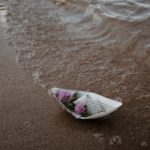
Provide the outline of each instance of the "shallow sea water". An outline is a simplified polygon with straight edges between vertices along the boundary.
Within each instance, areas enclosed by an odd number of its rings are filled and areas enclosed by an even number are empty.
[[[9,10],[8,17],[8,21],[11,27],[8,32],[11,34],[10,43],[16,47],[16,58],[18,63],[32,74],[34,81],[43,87],[51,87],[55,86],[67,88],[71,88],[94,91],[113,98],[120,97],[127,100],[132,97],[147,96],[149,97],[150,63],[150,46],[149,42],[150,36],[150,3],[146,0],[142,1],[138,0],[134,1],[128,0],[104,0],[78,0],[80,1],[70,0],[66,1],[65,5],[57,6],[54,1],[46,0],[37,0],[36,2],[32,0],[20,1],[15,0],[12,4]]]

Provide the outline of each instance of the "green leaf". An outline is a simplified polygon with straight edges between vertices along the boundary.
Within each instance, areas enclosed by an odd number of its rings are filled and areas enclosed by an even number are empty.
[[[92,114],[88,112],[86,107],[85,105],[86,110],[82,113],[81,114],[82,117],[87,117],[92,115]]]
[[[74,102],[76,100],[81,97],[81,93],[77,92],[73,95],[73,96],[71,100],[70,101],[70,102]]]
[[[65,102],[64,104],[69,110],[73,111],[75,106],[75,104],[70,102]]]
[[[81,114],[82,117],[87,117],[92,115],[88,112],[86,111]]]

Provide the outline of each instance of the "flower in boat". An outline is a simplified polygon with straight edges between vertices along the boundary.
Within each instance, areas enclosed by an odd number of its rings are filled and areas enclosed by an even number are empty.
[[[77,103],[74,108],[74,111],[78,114],[83,114],[81,113],[85,112],[86,109],[84,104],[81,103]]]
[[[61,90],[59,90],[56,94],[56,96],[58,99],[59,100],[62,102],[65,102],[70,100],[72,96],[72,93],[67,91]]]

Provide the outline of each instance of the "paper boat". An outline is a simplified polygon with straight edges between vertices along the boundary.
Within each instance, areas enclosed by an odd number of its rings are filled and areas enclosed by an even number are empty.
[[[49,90],[48,89],[48,94],[54,96],[64,110],[65,110],[77,119],[94,119],[104,117],[110,114],[115,111],[120,107],[122,106],[122,103],[118,101],[107,98],[103,96],[99,95],[95,93],[83,91],[75,90],[70,90],[58,88],[53,88]],[[71,96],[72,98],[72,99],[70,98]],[[82,107],[85,106],[87,107]],[[80,103],[80,107],[79,105]]]

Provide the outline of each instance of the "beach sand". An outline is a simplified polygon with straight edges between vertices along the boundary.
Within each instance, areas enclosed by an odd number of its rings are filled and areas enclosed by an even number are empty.
[[[0,150],[21,149],[27,149],[30,147],[32,150],[33,145],[36,147],[41,139],[45,138],[49,135],[47,131],[51,125],[48,121],[47,115],[51,113],[50,107],[49,98],[46,92],[42,89],[34,85],[30,76],[22,70],[16,62],[15,54],[15,50],[13,48],[9,47],[6,38],[7,25],[3,22],[0,22],[0,76],[1,74],[0,81],[0,138]],[[43,137],[42,131],[45,131],[46,135]],[[36,140],[36,144],[31,144]]]
[[[88,121],[75,120],[74,118],[62,110],[59,105],[47,94],[47,89],[42,88],[33,82],[31,75],[20,67],[20,66],[16,61],[16,49],[9,44],[8,45],[7,22],[0,20],[0,150],[136,150],[149,149],[150,143],[150,113],[149,98],[141,99],[133,101],[126,101],[121,109],[109,116],[108,118]]]

